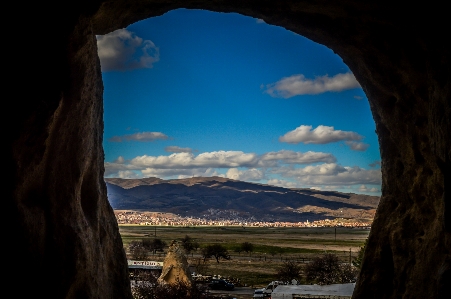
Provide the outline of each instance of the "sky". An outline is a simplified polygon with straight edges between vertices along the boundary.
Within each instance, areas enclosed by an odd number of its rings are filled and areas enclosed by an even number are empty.
[[[219,13],[202,10],[177,9],[160,16],[147,19],[102,36],[97,36],[98,53],[100,58],[104,88],[104,126],[105,178],[156,178],[171,179],[205,176],[219,176],[249,182],[292,188],[308,188],[380,196],[381,180],[379,145],[367,97],[347,65],[330,49],[283,28],[267,24],[262,20],[233,13]]]

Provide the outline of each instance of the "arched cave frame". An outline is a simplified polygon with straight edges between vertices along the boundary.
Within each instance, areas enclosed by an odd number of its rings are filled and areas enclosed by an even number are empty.
[[[7,51],[9,61],[14,63],[8,78],[17,86],[8,107],[8,121],[6,172],[10,177],[5,185],[7,192],[4,210],[8,225],[3,235],[9,249],[3,266],[7,271],[6,287],[19,294],[20,298],[38,297],[53,298],[131,298],[126,259],[114,214],[107,200],[103,172],[103,87],[95,35],[105,34],[133,23],[178,8],[205,9],[220,12],[232,12],[263,19],[266,23],[283,27],[333,49],[351,69],[368,97],[378,136],[382,161],[382,196],[369,237],[369,241],[353,298],[444,298],[451,285],[450,196],[451,181],[450,108],[451,51],[447,41],[448,11],[439,1],[417,2],[404,6],[376,1],[343,0],[293,1],[250,0],[246,1],[220,0],[177,1],[151,0],[69,1],[55,3],[34,1],[30,3],[18,2],[9,7],[13,16],[29,29],[25,32],[7,33],[15,47]]]

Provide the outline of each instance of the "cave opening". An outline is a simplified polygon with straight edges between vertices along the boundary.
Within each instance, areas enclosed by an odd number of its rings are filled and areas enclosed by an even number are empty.
[[[283,28],[266,24],[262,20],[233,13],[221,13],[199,10],[177,9],[158,17],[150,18],[98,38],[98,43],[104,87],[104,127],[105,177],[139,178],[153,176],[168,179],[215,175],[280,186],[358,193],[381,196],[380,152],[373,118],[364,92],[350,70],[340,57],[328,48]]]
[[[137,179],[153,177],[166,180],[216,176],[289,188],[305,188],[380,196],[381,175],[379,146],[369,105],[364,92],[347,66],[338,55],[328,48],[283,28],[269,25],[261,20],[240,15],[179,9],[158,17],[150,18],[97,38],[104,85],[104,123],[105,178]],[[339,209],[337,217],[351,218]],[[269,137],[258,130],[269,131],[273,134]],[[254,155],[256,161],[249,161],[249,155]],[[275,27],[263,31],[262,26]],[[376,206],[370,212],[374,218]],[[263,137],[270,146],[262,144]],[[275,45],[268,48],[268,41]],[[277,167],[279,172],[271,171]]]

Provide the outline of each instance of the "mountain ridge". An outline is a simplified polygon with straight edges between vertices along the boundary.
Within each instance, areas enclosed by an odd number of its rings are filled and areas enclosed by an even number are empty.
[[[105,178],[109,202],[114,210],[135,210],[171,213],[186,217],[193,217],[215,219],[229,219],[233,217],[267,222],[277,221],[290,222],[311,221],[334,218],[344,218],[368,221],[372,221],[380,198],[376,196],[298,188],[286,188],[262,184],[252,183],[219,177],[198,177],[167,180],[152,177],[140,179]]]

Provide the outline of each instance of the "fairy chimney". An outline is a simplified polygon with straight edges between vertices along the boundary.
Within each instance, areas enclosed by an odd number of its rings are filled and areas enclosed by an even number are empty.
[[[192,281],[188,263],[184,250],[177,241],[173,240],[170,246],[167,254],[164,260],[163,266],[162,273],[158,279],[158,282],[164,284],[174,284],[180,281],[185,283],[191,285]]]

